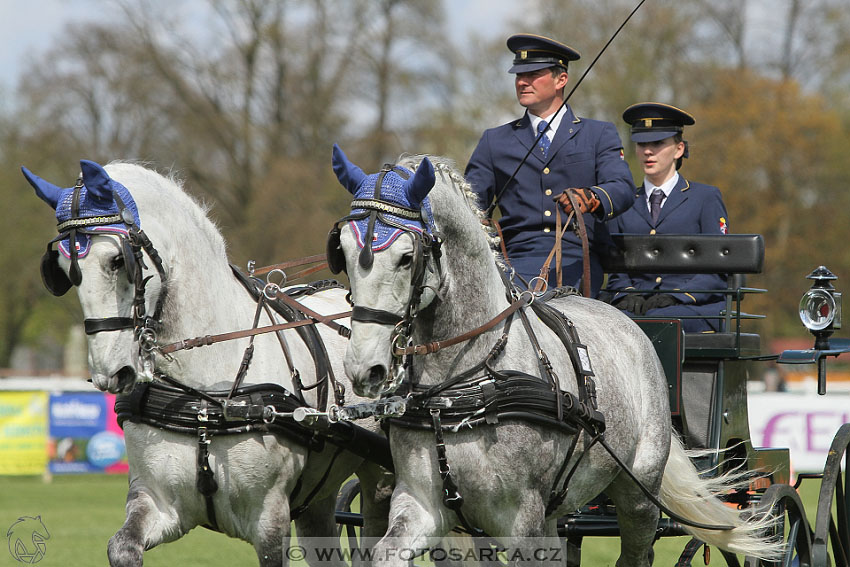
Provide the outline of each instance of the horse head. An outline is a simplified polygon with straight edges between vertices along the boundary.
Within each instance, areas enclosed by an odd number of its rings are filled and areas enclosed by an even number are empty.
[[[134,248],[132,235],[139,232],[140,220],[136,203],[127,188],[111,178],[102,166],[92,161],[81,160],[81,175],[74,187],[61,188],[46,181],[23,167],[22,172],[39,197],[54,209],[58,224],[59,235],[49,242],[41,263],[42,279],[48,290],[55,295],[62,295],[76,285],[84,316],[88,338],[89,362],[92,381],[98,389],[115,393],[129,391],[134,385],[139,361],[134,349],[139,311],[144,311],[144,288],[142,284],[142,309],[138,307],[137,296],[144,266],[138,246]]]
[[[352,334],[344,361],[345,369],[357,394],[369,397],[377,397],[396,388],[403,377],[403,361],[393,353],[393,345],[407,345],[415,314],[433,302],[440,285],[439,241],[427,196],[435,182],[434,168],[428,158],[424,158],[414,172],[399,166],[386,166],[378,173],[367,175],[349,160],[336,144],[333,153],[333,168],[340,182],[353,196],[351,214],[337,222],[329,238],[329,264],[336,270],[347,269],[351,287],[351,299],[355,306],[352,315]]]

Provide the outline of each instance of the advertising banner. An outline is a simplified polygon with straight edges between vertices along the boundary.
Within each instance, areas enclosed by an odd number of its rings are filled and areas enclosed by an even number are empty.
[[[850,421],[850,396],[843,394],[834,394],[823,396],[815,394],[777,393],[750,393],[748,406],[751,436],[753,445],[759,447],[789,448],[793,472],[822,472],[832,439],[841,425]]]
[[[0,392],[0,475],[38,475],[44,472],[47,462],[46,448],[47,444],[48,416],[47,405],[48,397],[46,392]]]
[[[49,471],[55,473],[127,472],[127,464],[123,433],[119,427],[113,410],[114,404],[114,395],[94,392],[90,393],[74,393],[50,394],[49,455]]]

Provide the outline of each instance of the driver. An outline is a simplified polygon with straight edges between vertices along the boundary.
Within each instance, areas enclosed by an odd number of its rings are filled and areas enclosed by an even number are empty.
[[[484,132],[467,165],[465,175],[479,199],[479,205],[486,210],[495,200],[502,213],[500,224],[508,261],[517,274],[527,282],[538,275],[555,242],[556,215],[561,215],[564,222],[572,208],[567,200],[562,197],[563,206],[555,201],[564,190],[569,190],[577,198],[587,229],[590,252],[591,294],[596,295],[602,283],[603,272],[597,253],[611,241],[605,223],[631,207],[634,201],[634,186],[629,168],[623,158],[623,146],[614,124],[576,116],[570,106],[563,104],[565,88],[568,82],[568,63],[581,57],[577,51],[555,40],[533,34],[517,34],[507,39],[507,46],[514,54],[513,65],[508,72],[514,74],[517,100],[527,110],[521,118]],[[579,238],[572,230],[567,230],[562,240],[562,267],[565,285],[578,287],[583,271],[582,250]],[[530,149],[531,153],[513,178],[514,173]],[[550,271],[550,286],[555,284],[555,269]],[[540,132],[544,132],[538,146],[535,141]]]

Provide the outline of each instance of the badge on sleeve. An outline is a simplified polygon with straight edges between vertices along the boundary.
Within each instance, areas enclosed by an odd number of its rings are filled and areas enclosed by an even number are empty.
[[[726,234],[728,234],[728,227],[726,219],[722,217],[720,217],[719,222],[719,228],[721,233],[725,235]]]

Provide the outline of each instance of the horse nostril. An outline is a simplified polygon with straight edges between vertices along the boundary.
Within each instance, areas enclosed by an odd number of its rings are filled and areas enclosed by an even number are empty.
[[[116,373],[118,389],[122,392],[128,392],[132,390],[135,384],[136,374],[135,369],[131,366],[128,365],[124,366]]]
[[[383,382],[386,374],[386,371],[383,365],[376,365],[371,367],[369,373],[369,379],[370,383]]]

